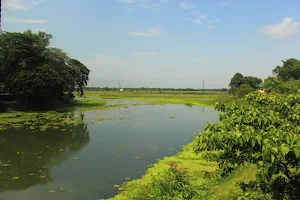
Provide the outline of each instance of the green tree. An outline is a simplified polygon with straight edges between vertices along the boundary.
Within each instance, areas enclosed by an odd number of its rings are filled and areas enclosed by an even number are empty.
[[[244,83],[244,76],[240,73],[236,73],[231,80],[229,86],[232,88],[236,88],[240,87],[240,85]]]
[[[292,79],[285,81],[282,80],[275,76],[271,76],[264,80],[264,85],[266,89],[271,91],[273,92],[289,94],[296,93],[300,88],[300,80],[296,80]]]
[[[73,74],[76,87],[76,89],[79,93],[80,91],[80,95],[81,97],[84,93],[83,91],[86,85],[87,85],[87,82],[89,79],[88,75],[89,77],[90,70],[83,64],[79,61],[75,59],[70,59],[69,61],[69,65],[70,65],[74,73],[75,74]]]
[[[47,50],[45,45],[41,45],[40,38],[36,35],[31,34],[15,33],[3,32],[0,36],[0,58],[1,74],[1,78],[0,82],[4,83],[6,90],[13,93],[14,89],[11,84],[21,70],[30,70],[35,68],[45,63],[44,55]]]
[[[90,70],[78,60],[70,58],[63,50],[57,48],[49,47],[52,35],[42,32],[34,33],[28,30],[23,33],[16,33],[4,32],[0,34],[0,83],[3,87],[0,90],[14,95],[17,94],[26,97],[26,102],[28,102],[28,96],[30,101],[39,98],[39,100],[52,98],[55,99],[59,99],[64,97],[66,93],[73,97],[73,92],[77,90],[83,96],[83,91],[87,83]]]
[[[283,62],[283,66],[278,66],[273,70],[273,74],[277,76],[280,79],[284,81],[286,81],[290,79],[294,79],[299,80],[300,78],[300,61],[296,59],[292,58],[285,61],[281,61]]]
[[[263,82],[262,81],[260,78],[259,78],[251,76],[246,76],[244,77],[244,81],[247,85],[248,83],[252,88],[256,88],[257,85]]]

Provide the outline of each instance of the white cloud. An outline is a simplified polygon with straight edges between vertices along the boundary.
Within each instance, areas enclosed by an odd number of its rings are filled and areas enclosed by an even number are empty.
[[[136,0],[118,0],[116,1],[127,3],[136,3],[138,1]]]
[[[19,0],[3,0],[2,5],[4,9],[8,9],[21,10],[25,9],[25,7],[23,3],[23,1]]]
[[[167,6],[169,6],[175,1],[173,0],[116,0],[116,1],[129,4],[135,5],[148,9],[152,11],[158,12],[159,11],[163,8]]]
[[[194,12],[194,16],[193,17],[192,22],[196,24],[201,24],[205,19],[206,21],[206,16],[201,14],[198,12]]]
[[[300,22],[296,21],[292,18],[285,17],[281,23],[276,24],[272,24],[264,26],[258,29],[262,32],[262,33],[274,39],[283,39],[287,38],[292,35],[296,33],[300,24]]]
[[[140,4],[140,6],[148,9],[154,11],[158,12],[159,11],[160,11],[161,6],[157,4]]]
[[[184,0],[185,1],[183,1],[178,5],[183,9],[190,9],[194,7],[196,7],[192,4],[191,4]]]
[[[27,9],[33,6],[35,6],[39,4],[45,0],[3,0],[3,4],[2,4],[4,9],[15,10],[22,10]]]
[[[128,34],[131,36],[135,36],[150,37],[155,37],[160,35],[161,31],[159,28],[155,28],[151,29],[149,31],[143,32],[142,31],[130,32]]]
[[[28,19],[19,19],[9,18],[5,18],[4,21],[10,23],[18,23],[33,24],[40,24],[49,23],[49,21],[48,20],[44,20]]]
[[[136,52],[131,55],[138,56],[154,56],[158,54],[155,52]]]
[[[215,28],[215,26],[218,22],[219,24],[219,20],[215,19],[216,20],[207,19],[209,18],[205,15],[201,14],[198,12],[194,12],[193,15],[193,17],[187,20],[191,20],[194,23],[200,25],[201,23],[204,27],[209,28]]]
[[[229,2],[227,1],[222,1],[221,0],[220,5],[224,5],[225,6],[229,5]]]

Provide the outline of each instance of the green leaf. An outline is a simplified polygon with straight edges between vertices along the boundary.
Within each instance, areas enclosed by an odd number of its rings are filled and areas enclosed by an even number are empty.
[[[294,152],[295,155],[298,159],[300,155],[300,150],[299,149],[295,149]]]
[[[289,145],[290,141],[290,137],[287,133],[285,136],[285,140]]]
[[[264,162],[262,161],[258,161],[258,165],[261,166],[263,166]]]
[[[252,139],[251,142],[251,146],[254,147],[255,145],[255,140]]]
[[[275,157],[275,155],[273,154],[271,154],[271,163],[274,163]]]
[[[296,175],[300,175],[300,169],[299,167],[296,173]]]
[[[290,150],[288,146],[284,144],[282,144],[281,147],[281,151],[283,155],[284,156],[288,154]]]
[[[263,152],[263,156],[262,154],[263,160],[270,161],[270,153],[269,149],[264,149]]]

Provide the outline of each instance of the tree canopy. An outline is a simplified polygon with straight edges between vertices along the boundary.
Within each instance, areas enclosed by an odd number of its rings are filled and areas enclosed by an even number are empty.
[[[292,58],[289,59],[285,61],[281,61],[284,63],[283,64],[282,66],[278,66],[273,70],[273,74],[276,75],[279,79],[283,81],[287,81],[291,79],[298,80],[300,79],[300,61],[296,59]]]
[[[5,92],[14,95],[18,95],[36,97],[47,97],[60,98],[67,94],[72,95],[74,91],[78,91],[82,96],[84,87],[87,85],[88,78],[90,70],[78,60],[68,57],[66,53],[61,49],[50,47],[50,42],[52,35],[42,32],[34,33],[29,30],[22,33],[12,32],[2,32],[0,35],[0,78],[1,92]]]
[[[238,88],[243,84],[247,84],[251,86],[252,88],[256,88],[256,85],[262,83],[262,80],[259,78],[251,76],[244,76],[240,73],[236,73],[231,80],[229,86],[232,88]]]

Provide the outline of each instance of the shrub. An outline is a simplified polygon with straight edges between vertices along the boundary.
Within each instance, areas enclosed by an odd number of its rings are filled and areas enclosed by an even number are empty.
[[[154,180],[150,186],[146,189],[145,193],[147,196],[146,200],[147,199],[183,199],[188,200],[193,198],[193,197],[196,193],[192,188],[188,180],[188,175],[186,171],[180,166],[173,162],[170,162],[168,171],[157,179]]]

